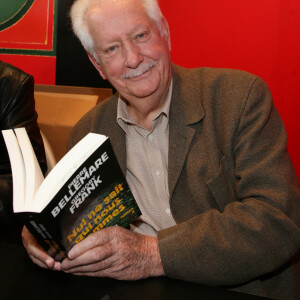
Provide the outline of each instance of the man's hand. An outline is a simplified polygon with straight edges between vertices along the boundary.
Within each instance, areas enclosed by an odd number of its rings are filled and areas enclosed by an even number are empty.
[[[34,263],[43,268],[51,269],[56,271],[60,271],[61,269],[61,263],[57,261],[52,257],[43,248],[39,245],[37,241],[34,237],[24,225],[22,232],[22,238],[23,244],[29,256]]]
[[[92,234],[72,248],[68,254],[68,258],[62,262],[62,267],[65,272],[80,275],[104,277],[108,277],[123,280],[135,280],[155,276],[159,276],[164,275],[164,273],[158,248],[157,238],[143,235],[135,233],[120,227],[115,226],[106,228]]]

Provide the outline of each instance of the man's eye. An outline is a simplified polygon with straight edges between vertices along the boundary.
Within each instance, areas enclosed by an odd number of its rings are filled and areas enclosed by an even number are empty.
[[[143,32],[139,34],[135,37],[140,40],[145,40],[149,34],[147,32]]]
[[[116,53],[118,49],[118,47],[116,46],[112,46],[108,48],[105,50],[106,55],[107,54],[108,55],[112,55]]]

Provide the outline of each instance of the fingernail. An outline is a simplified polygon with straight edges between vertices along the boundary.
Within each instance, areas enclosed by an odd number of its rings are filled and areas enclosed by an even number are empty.
[[[68,268],[68,264],[66,263],[62,263],[62,268],[63,270],[67,270]]]
[[[45,259],[47,260],[45,261],[47,266],[50,267],[52,267],[53,261],[51,258],[47,258],[49,259]]]
[[[69,259],[73,259],[75,256],[74,250],[73,252],[72,250],[67,254],[69,255],[67,255]]]

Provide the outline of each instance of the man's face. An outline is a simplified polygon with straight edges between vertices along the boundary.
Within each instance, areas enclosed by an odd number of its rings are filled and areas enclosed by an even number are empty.
[[[98,63],[91,58],[93,63],[103,78],[108,80],[124,98],[130,102],[133,99],[149,97],[153,95],[164,96],[171,80],[171,61],[170,56],[168,27],[166,22],[162,23],[162,29],[160,33],[155,23],[147,15],[139,0],[127,0],[115,2],[105,1],[99,6],[95,6],[89,9],[87,16],[88,26],[93,39],[96,53],[97,53]]]

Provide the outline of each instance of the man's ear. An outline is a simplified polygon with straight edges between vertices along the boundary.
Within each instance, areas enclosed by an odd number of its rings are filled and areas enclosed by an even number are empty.
[[[99,63],[96,60],[93,55],[91,55],[88,51],[87,54],[89,59],[92,63],[99,73],[103,80],[106,80],[107,79],[103,72],[101,67]]]
[[[171,50],[171,44],[170,35],[169,26],[167,21],[165,17],[163,15],[161,22],[161,33],[162,37],[164,37],[167,42],[170,52]]]

